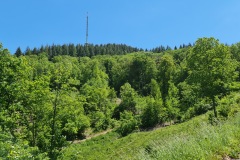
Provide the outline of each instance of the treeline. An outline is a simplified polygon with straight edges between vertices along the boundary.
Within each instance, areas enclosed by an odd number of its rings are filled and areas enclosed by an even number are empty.
[[[23,56],[11,55],[7,49],[0,48],[0,141],[1,145],[0,156],[4,157],[8,156],[12,158],[16,156],[26,158],[33,157],[41,159],[48,157],[55,160],[63,148],[68,145],[68,141],[84,138],[86,131],[96,132],[110,128],[114,128],[122,137],[132,132],[147,129],[159,125],[163,125],[167,122],[170,123],[181,122],[200,114],[213,110],[212,119],[221,116],[227,117],[235,112],[234,108],[227,99],[225,105],[219,106],[217,102],[233,91],[239,91],[239,80],[240,44],[229,46],[224,45],[214,38],[201,38],[196,41],[196,45],[174,50],[167,50],[161,53],[139,52],[131,54],[110,56],[106,55],[87,57],[77,57],[66,55],[57,55],[49,59],[49,55],[44,51],[38,54],[27,54]]]
[[[172,50],[172,48],[171,47],[167,45],[166,47],[162,45],[158,46],[160,47],[156,47],[148,51],[155,53],[159,53]],[[194,44],[193,45],[190,43],[187,44],[189,45],[183,44],[178,47],[176,46],[175,45],[174,50],[188,48],[188,47],[192,47]]]
[[[123,44],[116,44],[96,45],[90,44],[84,45],[78,44],[76,45],[72,44],[54,45],[55,44],[51,45],[42,46],[39,48],[35,47],[31,50],[28,46],[24,52],[22,50],[19,46],[14,54],[19,57],[19,56],[24,55],[39,55],[39,54],[44,52],[48,55],[49,59],[51,59],[55,56],[63,55],[67,55],[75,57],[86,57],[84,56],[90,57],[100,55],[123,55],[127,53],[139,52],[143,51],[156,53],[160,53],[166,51],[171,50],[173,49],[169,46],[164,47],[162,45],[149,50],[147,49],[144,50],[140,48],[133,47]],[[177,48],[175,45],[174,50],[179,49],[185,48],[190,47],[192,46],[190,42],[188,45],[183,44],[178,47],[180,48]]]
[[[98,55],[122,55],[127,53],[131,53],[140,51],[144,51],[141,49],[134,47],[128,46],[124,44],[113,44],[99,45],[87,44],[83,45],[79,44],[76,45],[72,44],[54,45],[55,44],[51,45],[42,46],[39,48],[33,47],[35,48],[31,49],[27,47],[24,53],[19,46],[15,53],[16,56],[27,55],[37,55],[44,52],[48,55],[49,59],[51,59],[56,56],[63,55],[67,55],[75,57],[86,57],[84,56],[90,57]]]

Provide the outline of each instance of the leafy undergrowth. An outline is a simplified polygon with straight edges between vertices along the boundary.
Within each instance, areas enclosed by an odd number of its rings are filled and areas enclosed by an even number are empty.
[[[86,141],[79,144],[73,144],[63,150],[59,159],[72,159],[70,160],[87,159],[89,160],[94,159],[125,159],[158,159],[165,160],[182,159],[186,160],[201,159],[221,159],[226,156],[229,156],[233,158],[239,158],[240,146],[240,115],[239,113],[225,121],[213,126],[208,123],[208,114],[196,117],[187,122],[147,132],[142,132],[134,133],[122,138],[115,132],[111,132],[107,134]]]

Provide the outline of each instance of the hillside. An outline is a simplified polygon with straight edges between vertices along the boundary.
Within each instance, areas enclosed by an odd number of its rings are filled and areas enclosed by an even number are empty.
[[[101,159],[105,160],[110,159],[151,159],[172,160],[176,159],[181,160],[205,159],[207,160],[222,159],[225,157],[240,158],[240,115],[239,113],[226,121],[222,121],[217,125],[212,125],[208,123],[209,112],[207,114],[196,117],[186,122],[150,131],[134,133],[122,138],[115,132],[112,132],[86,141],[79,144],[73,144],[63,150],[60,159],[96,159],[100,160]]]
[[[0,43],[0,157],[6,159],[51,159],[59,159],[59,156],[86,156],[82,159],[94,159],[102,154],[115,158],[120,158],[124,159],[158,157],[163,149],[157,149],[159,144],[166,143],[155,140],[162,136],[167,142],[194,140],[194,137],[189,136],[189,128],[193,127],[190,135],[203,132],[205,127],[210,127],[204,119],[194,120],[203,127],[188,124],[179,124],[209,112],[209,116],[204,117],[214,124],[225,119],[229,119],[239,111],[240,99],[240,78],[239,74],[240,52],[240,43],[229,46],[212,37],[210,38],[199,38],[194,45],[174,50],[159,48],[161,53],[145,52],[144,51],[125,54],[114,55],[110,54],[102,55],[77,56],[62,50],[61,52],[56,50],[56,54],[49,56],[49,52],[42,52],[35,54],[11,54]],[[93,141],[87,141],[79,145],[81,149],[74,150],[71,145],[68,150],[69,142],[82,141],[86,138],[93,137],[97,134],[104,133],[110,130],[116,131],[105,136],[101,136]],[[176,126],[154,132],[137,132],[172,123],[179,123]],[[192,151],[190,146],[186,151],[179,150],[184,155],[193,153],[199,156],[210,155],[220,149],[214,149],[209,154],[203,151],[198,154]],[[115,52],[114,45],[103,46]],[[115,48],[125,52],[125,46]],[[230,148],[226,155],[234,155]],[[63,46],[54,46],[53,49],[61,48]],[[172,155],[166,152],[165,158]],[[175,153],[178,149],[169,149]],[[101,48],[95,46],[96,52]],[[115,138],[117,143],[111,143]],[[218,130],[218,126],[212,130]],[[174,147],[170,145],[165,148]],[[85,154],[75,154],[79,152]]]

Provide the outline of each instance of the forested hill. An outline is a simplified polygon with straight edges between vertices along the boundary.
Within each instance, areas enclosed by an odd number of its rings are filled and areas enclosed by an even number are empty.
[[[122,137],[132,133],[167,124],[184,122],[196,116],[210,111],[209,120],[212,124],[218,124],[217,122],[235,115],[239,110],[240,99],[238,95],[240,88],[239,68],[240,58],[240,43],[229,46],[223,44],[213,38],[199,38],[194,45],[172,50],[169,48],[162,52],[162,47],[155,50],[162,53],[142,52],[133,49],[125,52],[136,52],[131,54],[117,55],[102,55],[77,57],[77,46],[72,45],[53,47],[48,52],[44,51],[44,47],[35,53],[34,49],[29,52],[13,55],[0,44],[0,158],[5,157],[12,159],[42,159],[46,158],[57,159],[62,149],[69,146],[69,141],[81,139],[90,134],[113,129]],[[92,45],[78,47],[90,51]],[[70,55],[61,55],[66,52]]]
[[[78,44],[77,45],[73,44],[53,45],[55,44],[51,45],[42,46],[39,48],[35,47],[31,50],[28,46],[24,52],[20,47],[17,48],[15,53],[14,54],[19,57],[19,56],[24,55],[38,55],[43,52],[47,54],[49,59],[51,59],[55,56],[62,55],[67,55],[75,57],[83,57],[87,56],[88,57],[92,57],[98,55],[123,55],[129,53],[144,51],[144,49],[130,46],[125,44],[103,44],[99,45],[87,44],[84,45]],[[154,48],[149,50],[145,49],[145,51],[149,51],[155,53],[160,53],[168,50],[172,50],[172,48],[168,46],[165,47],[161,45],[162,46],[156,47]],[[179,46],[179,49],[190,47],[192,46],[190,42],[188,45],[183,44]],[[174,50],[178,49],[175,45]]]

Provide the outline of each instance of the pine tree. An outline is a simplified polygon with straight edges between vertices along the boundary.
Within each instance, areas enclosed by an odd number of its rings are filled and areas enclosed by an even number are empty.
[[[31,55],[32,53],[30,48],[28,47],[27,46],[25,53],[25,55]]]
[[[20,57],[22,54],[23,56],[23,54],[20,47],[18,47],[15,53],[15,56]]]

